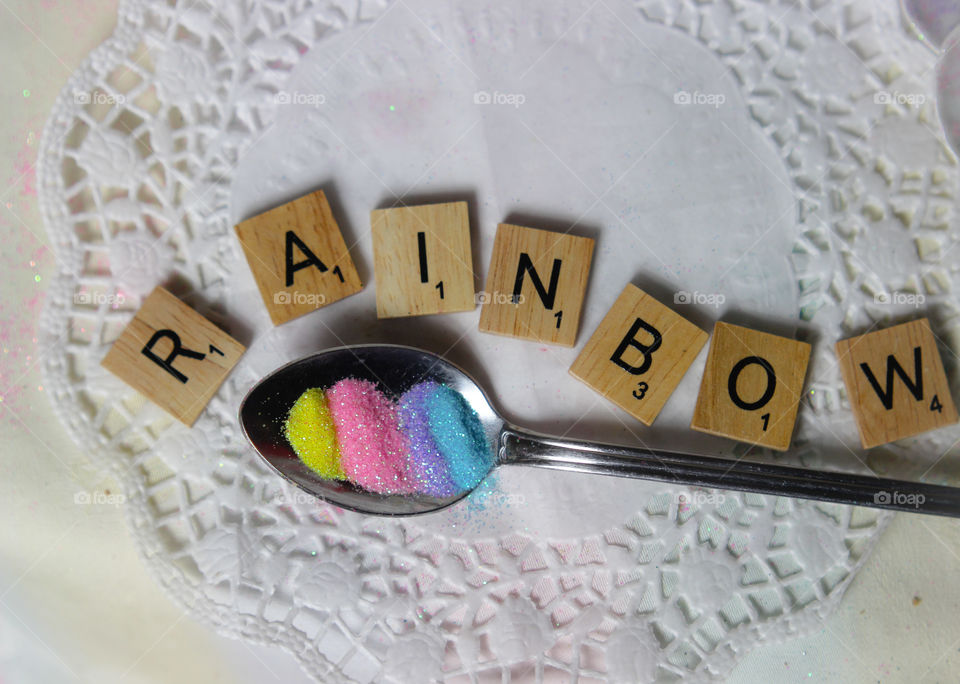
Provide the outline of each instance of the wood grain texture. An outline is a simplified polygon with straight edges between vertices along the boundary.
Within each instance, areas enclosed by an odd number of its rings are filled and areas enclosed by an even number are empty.
[[[925,318],[837,342],[835,349],[863,446],[869,448],[955,423],[958,417],[935,340],[927,319]]]
[[[706,342],[709,335],[634,285],[628,283],[570,368],[571,374],[645,424],[650,426]]]
[[[576,340],[583,300],[588,280],[594,245],[594,239],[506,224],[500,224],[496,234],[485,291],[480,294],[483,302],[479,326],[480,331],[513,337],[573,347]],[[548,295],[547,302],[535,286],[535,281],[525,264],[531,266],[539,279],[542,291]],[[520,271],[523,275],[517,303],[511,300]]]
[[[378,318],[385,318],[466,311],[476,308],[467,202],[448,203],[376,210],[371,213]]]
[[[273,324],[278,325],[356,293],[362,289],[361,281],[323,191],[319,190],[239,223],[235,229]],[[293,231],[297,239],[319,260],[323,267],[310,265],[292,270],[292,284],[287,284],[287,265],[288,231]],[[307,261],[308,257],[295,242],[291,251],[294,266]]]
[[[146,299],[137,313],[115,342],[102,361],[102,366],[186,425],[192,425],[245,351],[244,346],[163,288],[157,287]],[[145,349],[157,359],[168,364],[169,369],[144,353]]]
[[[691,426],[693,429],[779,450],[789,449],[811,350],[807,343],[725,323],[716,323]]]

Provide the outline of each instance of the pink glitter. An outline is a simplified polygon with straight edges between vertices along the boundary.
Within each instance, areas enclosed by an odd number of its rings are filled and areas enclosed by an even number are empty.
[[[406,473],[409,449],[406,437],[400,432],[395,404],[377,389],[372,382],[348,377],[338,382],[327,390],[328,403],[336,428],[341,454],[341,464],[350,481],[368,490],[380,493],[410,494],[416,491],[416,483],[409,480]]]
[[[22,181],[22,186],[20,191],[21,197],[36,197],[37,193],[35,184],[36,178],[35,164],[36,154],[35,150],[28,144],[24,144],[17,153],[13,164],[14,178]]]

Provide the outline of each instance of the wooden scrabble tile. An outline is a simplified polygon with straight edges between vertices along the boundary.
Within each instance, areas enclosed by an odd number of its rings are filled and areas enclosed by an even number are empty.
[[[645,424],[650,426],[708,339],[706,333],[637,287],[628,283],[570,368],[570,373]]]
[[[591,263],[594,241],[588,238],[500,223],[496,234],[486,288],[480,295],[483,303],[479,325],[480,331],[567,346],[574,346]]]
[[[163,288],[157,287],[146,299],[139,310],[102,360],[101,365],[188,426],[193,424],[245,350],[242,345]]]
[[[790,444],[811,349],[810,344],[725,323],[716,323],[691,425],[693,429],[785,451]]]
[[[467,202],[448,203],[384,209],[371,212],[376,288],[377,314],[379,318],[398,317],[472,310],[476,307]]]
[[[356,293],[362,289],[361,281],[323,191],[319,190],[237,224],[235,229],[272,321],[278,325]]]
[[[869,448],[957,422],[958,418],[933,334],[926,318],[837,342],[836,352],[863,446]]]

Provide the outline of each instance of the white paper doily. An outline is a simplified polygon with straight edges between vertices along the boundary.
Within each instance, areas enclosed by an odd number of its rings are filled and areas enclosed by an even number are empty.
[[[557,434],[741,455],[744,448],[686,430],[704,359],[694,365],[652,429],[642,431],[564,373],[576,352],[478,334],[475,313],[378,323],[375,318],[367,212],[375,206],[452,197],[471,199],[476,271],[482,275],[498,219],[589,234],[599,240],[578,343],[583,343],[628,279],[666,298],[678,291],[726,297],[721,306],[685,310],[698,323],[746,316],[812,339],[815,351],[797,435],[799,463],[853,469],[864,467],[831,352],[832,340],[915,311],[904,295],[919,295],[943,340],[960,339],[947,255],[955,244],[956,163],[936,131],[932,92],[934,56],[903,31],[894,3],[640,2],[464,3],[445,8],[411,0],[387,3],[285,2],[176,3],[131,1],[122,4],[117,32],[76,72],[51,113],[40,151],[41,206],[60,264],[41,326],[46,382],[58,413],[77,443],[123,483],[132,533],[161,584],[191,615],[230,635],[284,646],[322,681],[639,681],[721,678],[753,644],[804,633],[832,611],[890,516],[861,509],[725,492],[691,492],[652,483],[507,468],[466,505],[404,522],[335,511],[287,488],[245,446],[235,418],[239,400],[258,378],[295,356],[344,342],[405,341],[446,354],[488,384],[511,420]],[[175,424],[98,366],[101,358],[149,289],[162,282],[250,348],[192,430]],[[271,326],[232,232],[234,220],[315,187],[327,189],[368,288],[360,295],[276,329]],[[904,477],[921,475],[958,435],[946,429],[872,453],[871,468]]]

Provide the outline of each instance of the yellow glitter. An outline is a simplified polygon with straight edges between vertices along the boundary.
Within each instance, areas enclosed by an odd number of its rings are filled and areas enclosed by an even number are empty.
[[[334,423],[328,407],[327,399],[322,389],[312,388],[304,392],[297,400],[290,410],[285,426],[285,436],[302,462],[323,478],[343,480],[347,478],[340,465],[340,455]]]

